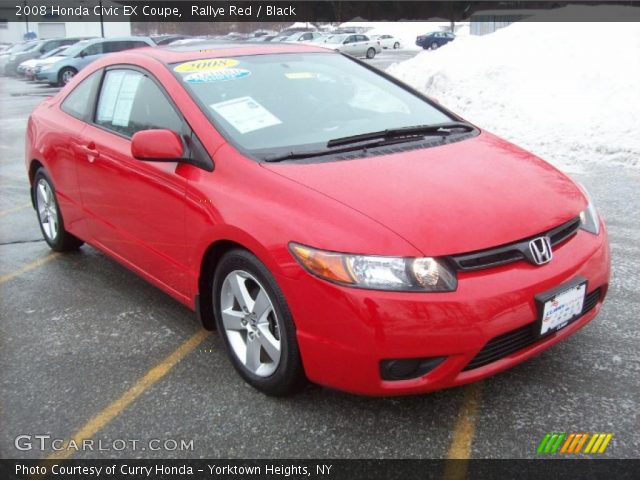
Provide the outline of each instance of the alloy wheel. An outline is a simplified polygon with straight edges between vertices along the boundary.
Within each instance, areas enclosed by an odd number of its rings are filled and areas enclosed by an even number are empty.
[[[41,178],[37,183],[36,192],[36,204],[40,223],[43,231],[49,240],[54,241],[58,237],[59,223],[58,212],[52,188],[46,180]]]
[[[224,330],[234,354],[246,369],[253,374],[260,377],[267,377],[273,374],[279,366],[281,357],[281,341],[279,320],[269,295],[265,289],[255,277],[243,270],[234,270],[227,275],[223,282],[220,295],[221,318]]]

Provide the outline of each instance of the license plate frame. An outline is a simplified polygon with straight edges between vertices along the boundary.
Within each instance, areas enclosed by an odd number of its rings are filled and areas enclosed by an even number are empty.
[[[536,325],[536,332],[539,337],[544,337],[552,334],[564,328],[582,316],[582,312],[588,289],[588,282],[586,278],[582,277],[577,277],[569,282],[560,285],[550,290],[541,293],[535,296],[535,301],[537,306],[538,314]],[[558,302],[555,306],[554,301]]]

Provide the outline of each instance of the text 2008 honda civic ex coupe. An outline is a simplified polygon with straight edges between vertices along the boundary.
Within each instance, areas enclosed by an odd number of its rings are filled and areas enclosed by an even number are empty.
[[[317,47],[280,44],[269,46],[195,44],[181,47],[149,48],[106,56],[85,69],[55,97],[42,103],[29,118],[26,157],[34,204],[46,242],[56,251],[75,249],[87,241],[194,310],[207,328],[217,328],[233,365],[246,382],[269,395],[290,393],[305,380],[359,394],[392,395],[424,392],[478,380],[531,358],[577,331],[597,315],[609,286],[610,255],[605,227],[584,189],[543,160],[469,123],[396,80],[353,58]]]

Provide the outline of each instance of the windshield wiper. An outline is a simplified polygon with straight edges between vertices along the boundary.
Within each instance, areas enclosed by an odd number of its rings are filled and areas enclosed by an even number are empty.
[[[422,137],[412,136],[405,136],[393,139],[387,139],[383,138],[377,141],[350,145],[345,145],[338,148],[327,148],[316,150],[311,150],[291,151],[278,154],[271,154],[264,156],[263,161],[268,162],[278,162],[288,160],[292,160],[309,158],[327,155],[344,153],[357,150],[367,150],[373,148],[395,144],[416,141]]]
[[[446,136],[450,134],[452,130],[461,129],[465,131],[472,131],[476,128],[467,123],[459,122],[451,122],[431,125],[424,125],[398,128],[333,139],[328,142],[325,149],[293,151],[276,154],[266,155],[262,160],[266,162],[275,162],[311,158],[326,155],[343,153],[358,150],[365,150],[378,147],[401,143],[419,141],[427,135],[437,135]],[[377,140],[372,142],[366,140]]]
[[[453,130],[463,130],[467,132],[474,130],[474,127],[470,124],[462,122],[449,122],[437,124],[412,126],[390,129],[344,137],[328,140],[327,147],[331,148],[336,146],[345,145],[378,138],[409,137],[418,137],[428,135],[440,135],[445,136],[451,134]]]

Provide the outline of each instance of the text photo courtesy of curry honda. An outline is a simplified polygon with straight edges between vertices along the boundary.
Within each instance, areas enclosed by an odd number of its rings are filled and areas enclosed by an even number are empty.
[[[0,178],[1,406],[0,465],[16,479],[39,474],[56,478],[194,475],[198,477],[251,475],[347,478],[356,467],[368,478],[390,478],[390,467],[404,477],[475,478],[484,467],[497,479],[514,467],[531,476],[559,472],[565,462],[537,462],[550,457],[581,459],[573,473],[627,477],[638,465],[638,316],[640,312],[639,174],[640,160],[640,4],[537,3],[525,9],[517,2],[292,2],[288,13],[264,17],[263,2],[222,2],[206,22],[184,2],[103,2],[94,14],[91,1],[67,12],[31,2],[0,10],[8,20],[0,24]],[[595,34],[618,39],[613,43],[594,41]],[[508,460],[483,465],[474,459]]]

